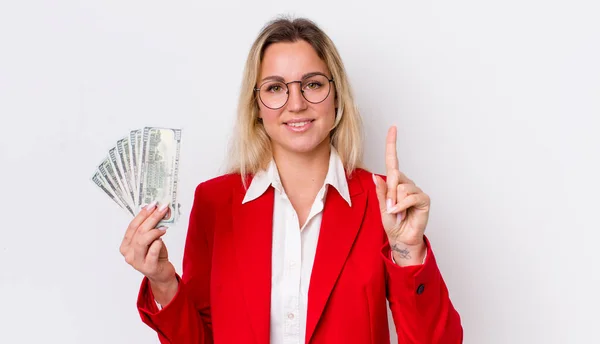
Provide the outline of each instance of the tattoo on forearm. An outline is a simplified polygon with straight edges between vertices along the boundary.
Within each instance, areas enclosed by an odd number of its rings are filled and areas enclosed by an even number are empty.
[[[392,250],[398,252],[401,258],[404,259],[410,259],[412,258],[408,250],[409,249],[403,248],[405,249],[399,248],[397,244],[395,244],[391,246]]]

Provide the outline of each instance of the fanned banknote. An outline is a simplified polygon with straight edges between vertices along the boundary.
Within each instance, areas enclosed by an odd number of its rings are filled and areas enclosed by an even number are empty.
[[[169,211],[166,218],[162,221],[165,223],[174,223],[178,219],[179,213],[177,201],[177,180],[179,165],[179,157],[181,137],[181,130],[177,129],[151,128],[143,128],[143,140],[141,150],[141,171],[138,189],[141,204],[147,204],[157,200],[159,204],[169,204]]]
[[[181,134],[181,130],[177,129],[153,127],[147,127],[137,130],[133,130],[125,137],[118,140],[115,146],[109,149],[108,154],[101,162],[91,178],[95,185],[103,191],[116,204],[134,217],[143,206],[156,201],[159,205],[168,204],[169,210],[159,225],[176,223],[180,215],[180,206],[177,200],[177,195]]]

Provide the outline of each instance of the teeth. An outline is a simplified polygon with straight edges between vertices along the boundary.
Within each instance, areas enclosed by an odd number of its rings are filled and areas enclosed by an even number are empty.
[[[288,123],[289,126],[296,127],[301,127],[309,123],[309,121],[305,121],[303,122],[298,122],[292,123]]]

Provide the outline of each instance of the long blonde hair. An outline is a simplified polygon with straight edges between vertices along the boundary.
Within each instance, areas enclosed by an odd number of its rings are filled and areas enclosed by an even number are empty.
[[[266,169],[272,157],[271,142],[262,123],[258,121],[259,108],[255,88],[259,73],[264,52],[269,45],[280,42],[294,42],[303,40],[310,44],[332,73],[337,97],[336,106],[337,110],[335,122],[331,132],[331,143],[337,151],[343,163],[346,172],[349,176],[355,168],[362,167],[362,151],[363,147],[362,126],[360,115],[354,101],[348,79],[340,56],[333,42],[314,22],[304,18],[292,19],[280,18],[267,23],[262,30],[250,49],[245,66],[239,99],[237,119],[230,147],[228,173],[241,173],[243,180],[261,170]]]

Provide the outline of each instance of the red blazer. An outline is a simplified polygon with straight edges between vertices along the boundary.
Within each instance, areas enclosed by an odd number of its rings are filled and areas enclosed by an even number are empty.
[[[371,174],[358,169],[348,180],[352,208],[347,204],[334,188],[329,188],[325,201],[321,227],[309,289],[306,337],[306,343],[319,344],[343,343],[348,344],[381,344],[390,342],[386,298],[390,303],[399,343],[461,343],[463,334],[459,315],[451,303],[446,286],[436,264],[435,257],[426,238],[428,254],[423,266],[399,267],[390,260],[390,248],[382,225],[379,207]],[[178,293],[171,302],[159,311],[146,278],[142,282],[137,304],[142,320],[157,332],[161,343],[182,344],[239,344],[268,344],[270,332],[271,248],[274,192],[272,187],[257,199],[242,205],[245,192],[239,175],[226,175],[202,183],[197,187],[191,213],[183,260],[183,272]]]

